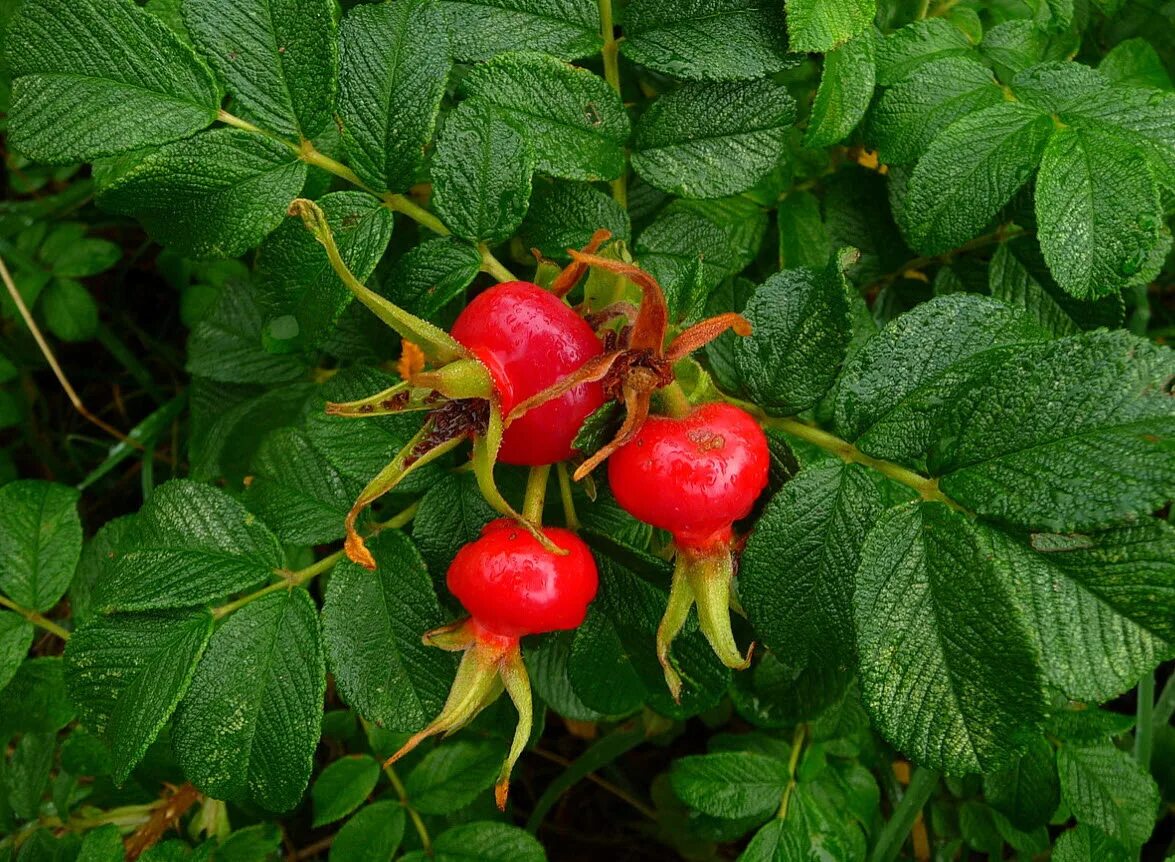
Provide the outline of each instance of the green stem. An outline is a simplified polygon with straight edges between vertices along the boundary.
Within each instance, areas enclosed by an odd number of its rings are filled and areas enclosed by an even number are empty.
[[[389,764],[384,766],[384,771],[397,795],[402,806],[407,813],[413,824],[425,853],[431,856],[432,851],[430,835],[424,822],[419,813],[410,803],[405,786],[397,774],[393,765]]]
[[[868,456],[847,441],[821,429],[791,417],[781,418],[768,417],[761,420],[765,426],[776,428],[804,440],[836,455],[846,462],[857,463],[870,468],[901,484],[908,486],[917,492],[922,499],[941,503],[961,512],[963,508],[941,492],[937,479],[926,477],[897,464]]]
[[[869,862],[891,862],[896,859],[916,820],[938,783],[938,773],[918,766],[914,771],[909,784],[900,802],[882,831],[869,858]]]
[[[915,20],[921,20],[926,18],[928,14],[930,5],[930,0],[920,0]]]
[[[70,637],[70,632],[38,612],[23,607],[4,596],[0,595],[0,606],[6,607],[22,616],[31,623],[55,635],[63,641],[68,641]]]
[[[218,114],[218,119],[227,125],[252,133],[262,135],[285,145],[302,161],[315,166],[379,198],[388,209],[405,215],[430,230],[442,236],[450,235],[450,231],[436,216],[402,194],[377,192],[371,188],[349,167],[319,151],[310,141],[304,140],[296,144],[231,114],[222,110]],[[514,277],[505,266],[500,263],[483,243],[479,247],[482,259],[482,270],[491,274],[503,281],[512,281]]]
[[[532,466],[529,471],[522,512],[523,518],[534,524],[542,524],[542,519],[548,481],[551,465]]]
[[[800,723],[794,732],[788,766],[789,774],[789,781],[782,798],[780,807],[777,817],[781,820],[786,819],[791,796],[797,783],[795,777],[799,758],[802,748],[806,727],[805,723]]]
[[[556,467],[566,528],[572,531],[578,531],[581,525],[576,511],[569,472],[564,462],[559,462]]]
[[[600,30],[603,41],[602,56],[605,78],[608,84],[620,95],[621,91],[620,74],[618,58],[618,44],[615,34],[612,5],[612,0],[598,0],[600,23]],[[627,209],[626,169],[618,178],[612,181],[611,186],[614,199],[624,208]]]
[[[1175,714],[1175,674],[1172,674],[1167,680],[1155,704],[1153,715],[1153,727],[1158,728],[1166,726]]]
[[[339,550],[305,568],[293,572],[279,571],[280,579],[264,587],[221,606],[214,608],[212,612],[215,619],[220,619],[248,604],[266,595],[280,590],[296,588],[329,571],[345,557],[345,551]],[[375,525],[370,535],[375,535],[384,530],[403,527],[413,519],[419,507],[418,500],[388,520]]]
[[[1133,756],[1144,770],[1149,771],[1154,737],[1154,726],[1153,719],[1155,688],[1155,677],[1153,671],[1143,676],[1137,687],[1137,714]]]
[[[526,824],[527,831],[536,834],[546,815],[564,793],[577,783],[641,744],[646,737],[640,728],[626,728],[617,730],[595,742],[552,782],[539,799]],[[626,799],[635,807],[652,820],[656,820],[656,813],[635,799]]]

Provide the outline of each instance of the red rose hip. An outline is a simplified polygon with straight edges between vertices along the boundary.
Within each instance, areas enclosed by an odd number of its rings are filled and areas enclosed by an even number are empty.
[[[754,418],[741,409],[722,402],[700,406],[682,417],[649,417],[631,440],[616,451],[609,460],[609,483],[619,504],[638,519],[672,533],[676,550],[676,561],[667,608],[657,632],[657,651],[672,695],[680,700],[681,678],[673,666],[670,653],[671,642],[684,626],[692,607],[696,604],[700,627],[715,652],[729,668],[746,668],[750,657],[741,655],[731,629],[729,609],[734,568],[732,524],[749,514],[768,481],[769,453],[766,437]]]
[[[511,519],[499,519],[486,526],[477,540],[462,547],[449,567],[446,584],[470,614],[469,618],[425,634],[424,643],[464,654],[442,713],[412,737],[386,762],[393,763],[431,735],[451,733],[469,723],[505,689],[518,711],[519,720],[509,754],[504,763],[494,792],[500,808],[504,809],[511,771],[529,738],[532,724],[532,702],[530,686],[519,648],[520,636],[578,627],[598,587],[598,572],[588,547],[572,532],[557,528],[541,529],[548,543],[566,553],[554,553]]]
[[[756,421],[742,409],[723,403],[711,403],[699,407],[683,418],[650,417],[630,442],[618,450],[609,461],[609,484],[620,506],[640,520],[671,533],[678,547],[699,550],[718,544],[725,546],[731,538],[731,524],[749,514],[768,479],[769,457],[766,437]]]
[[[515,406],[579,369],[588,360],[602,354],[602,345],[590,326],[561,299],[532,283],[518,281],[499,284],[478,295],[457,318],[450,334],[489,369],[503,414],[508,414]],[[509,426],[503,437],[499,459],[505,463],[520,465],[544,465],[567,459],[572,454],[572,443],[587,416],[603,403],[602,386],[597,382],[584,383],[527,413]]]

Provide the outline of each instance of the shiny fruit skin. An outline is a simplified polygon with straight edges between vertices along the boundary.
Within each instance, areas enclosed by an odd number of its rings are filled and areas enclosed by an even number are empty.
[[[575,628],[581,624],[598,587],[598,572],[590,550],[575,534],[561,528],[543,527],[544,534],[559,547],[570,552],[564,556],[559,556],[543,548],[534,537],[511,519],[499,519],[486,526],[477,540],[462,547],[448,569],[447,584],[478,626],[495,635],[511,638],[551,631]]]
[[[530,282],[503,282],[476,296],[458,317],[450,334],[488,367],[500,399],[503,416],[510,412],[514,405],[543,390],[579,368],[584,362],[602,353],[602,345],[589,325],[560,299]],[[600,383],[585,384],[523,415],[506,430],[498,457],[504,463],[528,466],[549,464],[567,459],[572,453],[572,443],[587,416],[604,402]]]
[[[633,440],[614,453],[609,460],[609,483],[618,503],[637,519],[672,533],[679,549],[700,552],[731,541],[731,523],[749,514],[768,480],[769,454],[766,437],[754,418],[739,408],[723,403],[710,403],[697,408],[683,418],[649,417]]]

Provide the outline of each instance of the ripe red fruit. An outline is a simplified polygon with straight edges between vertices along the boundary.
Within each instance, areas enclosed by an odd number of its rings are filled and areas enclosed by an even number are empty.
[[[609,483],[620,506],[637,518],[673,534],[677,556],[667,607],[657,631],[657,651],[671,694],[680,701],[681,679],[671,661],[670,644],[686,623],[691,609],[696,604],[700,629],[724,664],[732,668],[746,668],[751,657],[741,655],[732,632],[729,609],[734,567],[732,523],[750,513],[769,476],[769,452],[766,437],[753,417],[737,407],[718,402],[701,406],[681,418],[650,417],[630,441],[617,450],[609,460]]]
[[[730,544],[732,523],[748,515],[766,484],[769,470],[769,455],[766,437],[755,419],[741,409],[724,403],[711,403],[699,407],[683,418],[649,417],[634,438],[609,459],[609,483],[618,503],[636,518],[671,533],[679,549],[700,550]]]
[[[450,590],[481,627],[495,634],[511,637],[575,628],[582,623],[588,605],[595,596],[598,580],[596,566],[588,548],[575,534],[560,528],[544,528],[543,533],[555,544],[569,553],[565,556],[558,556],[544,549],[533,536],[508,519],[499,519],[488,525],[478,540],[459,550],[448,571],[447,583]]]
[[[567,553],[561,556],[549,550],[512,519],[498,519],[485,527],[480,538],[460,549],[446,574],[449,588],[471,615],[468,619],[425,634],[424,642],[447,650],[465,652],[443,710],[430,724],[410,738],[386,763],[393,763],[431,735],[451,733],[469,723],[505,689],[520,715],[512,745],[494,790],[499,807],[504,809],[511,771],[529,738],[532,724],[532,696],[519,645],[520,636],[578,627],[598,587],[598,572],[588,547],[573,533],[559,528],[542,528],[547,540]]]
[[[532,283],[517,281],[498,284],[477,296],[460,315],[451,329],[451,336],[468,349],[490,370],[503,414],[508,414],[516,404],[538,393],[580,368],[588,360],[602,354],[602,345],[590,326],[558,297]],[[596,381],[578,386],[522,416],[505,431],[498,459],[514,465],[544,465],[567,459],[571,454],[573,441],[587,416],[603,403],[602,386]]]

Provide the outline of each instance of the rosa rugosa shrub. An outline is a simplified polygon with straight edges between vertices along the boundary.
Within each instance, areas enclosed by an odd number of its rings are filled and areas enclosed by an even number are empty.
[[[0,0],[0,283],[0,862],[143,860],[579,860],[1162,860],[1172,852],[1175,793],[1175,489],[1172,219],[1175,201],[1175,32],[1162,3],[1094,0]]]

